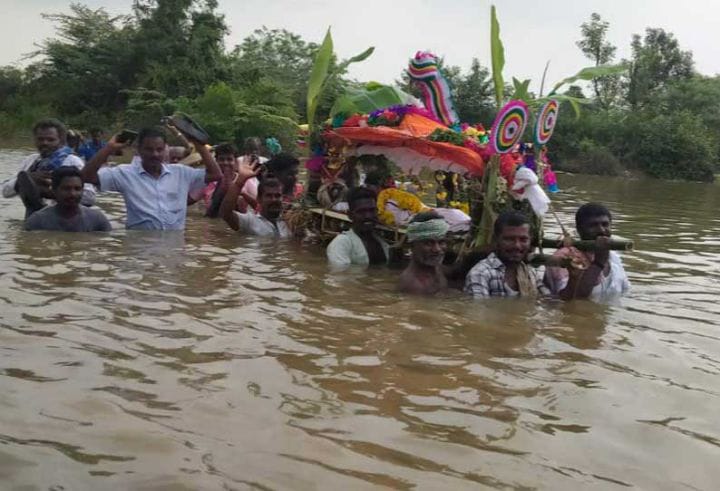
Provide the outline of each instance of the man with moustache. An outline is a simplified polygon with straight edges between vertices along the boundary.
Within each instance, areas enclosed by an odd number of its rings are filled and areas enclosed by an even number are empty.
[[[38,152],[29,156],[22,162],[20,173],[2,183],[2,194],[6,199],[19,195],[26,208],[26,218],[46,205],[45,199],[55,199],[51,184],[52,172],[62,166],[72,166],[82,170],[84,163],[81,158],[73,154],[72,149],[66,145],[66,127],[60,121],[53,119],[37,121],[33,128],[34,141]],[[92,185],[86,184],[83,189],[81,200],[83,205],[90,206],[95,202],[95,190]]]
[[[557,267],[547,268],[546,280],[552,292],[558,294],[563,300],[582,299],[592,299],[596,300],[623,295],[631,288],[619,254],[608,249],[612,232],[612,214],[606,207],[597,203],[586,203],[576,211],[576,229],[581,239],[595,241],[595,251],[580,251],[573,247],[566,247],[558,250],[553,257],[570,258],[573,266],[567,269]]]
[[[441,216],[432,211],[418,213],[408,224],[406,237],[411,249],[411,260],[409,265],[400,276],[399,290],[403,292],[424,295],[434,295],[447,289],[448,282],[442,268],[443,262],[447,248],[446,237],[449,226]]]
[[[531,268],[525,261],[531,248],[530,225],[528,219],[522,214],[511,210],[500,214],[494,223],[493,240],[494,251],[487,257],[476,264],[467,275],[464,290],[475,298],[502,297],[534,297],[550,294],[543,282],[543,270]]]
[[[100,168],[110,156],[125,147],[127,143],[117,140],[119,135],[114,136],[87,164],[81,172],[85,181],[99,186],[101,192],[117,192],[123,195],[127,210],[126,228],[137,230],[183,230],[185,226],[188,193],[203,188],[206,183],[219,180],[222,176],[220,169],[207,148],[199,142],[193,142],[205,165],[205,169],[196,169],[183,165],[173,165],[165,162],[167,148],[165,132],[158,128],[144,128],[137,135],[137,152],[140,158],[131,164]]]
[[[336,236],[329,244],[326,251],[329,262],[335,266],[364,265],[362,266],[387,264],[389,256],[389,245],[382,238],[377,235],[375,230],[378,224],[377,205],[376,194],[370,189],[363,187],[355,187],[348,192],[347,200],[349,209],[348,215],[352,222],[351,229]]]
[[[80,206],[83,189],[83,183],[80,170],[73,166],[61,166],[52,173],[52,188],[56,201],[55,205],[46,207],[28,217],[25,223],[25,229],[30,231],[41,230],[72,232],[82,232],[111,231],[111,225],[103,213],[97,209]]]
[[[227,190],[220,206],[219,214],[232,229],[243,234],[282,239],[293,237],[291,230],[282,218],[283,206],[283,185],[277,178],[263,178],[258,185],[258,197],[259,213],[249,210],[243,213],[236,210],[238,199],[247,181],[259,175],[262,169],[261,165],[258,161],[246,162],[239,163],[237,176]]]

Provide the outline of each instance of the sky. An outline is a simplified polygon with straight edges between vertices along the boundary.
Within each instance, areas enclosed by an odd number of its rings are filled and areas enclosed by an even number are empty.
[[[348,58],[374,45],[376,51],[368,60],[351,66],[349,76],[364,81],[393,82],[407,65],[408,59],[418,50],[427,50],[445,57],[447,63],[467,69],[473,57],[477,57],[485,67],[490,63],[489,38],[490,0],[303,0],[219,0],[219,11],[224,14],[231,32],[226,40],[227,47],[232,48],[255,29],[262,26],[287,29],[310,41],[321,42],[327,27],[331,25],[336,52],[340,58]],[[547,81],[551,83],[573,74],[589,64],[575,44],[580,34],[580,24],[588,20],[592,12],[597,12],[610,23],[608,40],[618,47],[618,58],[630,56],[630,39],[634,33],[642,34],[646,27],[661,27],[675,34],[682,48],[693,52],[697,70],[706,75],[720,74],[720,1],[709,0],[496,0],[506,60],[504,77],[533,80],[531,87],[537,88],[546,62],[550,61]],[[2,0],[5,14],[0,19],[0,65],[23,64],[23,55],[33,51],[36,44],[53,35],[53,25],[40,17],[42,12],[67,12],[69,2],[56,0]],[[93,8],[102,7],[114,14],[129,13],[131,0],[85,0],[85,4]]]

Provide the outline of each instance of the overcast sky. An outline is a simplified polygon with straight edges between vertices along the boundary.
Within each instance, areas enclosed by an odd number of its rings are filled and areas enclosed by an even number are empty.
[[[231,32],[226,42],[229,49],[257,27],[284,28],[297,33],[306,39],[320,42],[327,27],[332,26],[336,52],[342,59],[357,54],[369,46],[377,48],[371,58],[351,68],[350,75],[360,80],[392,82],[406,65],[409,57],[420,49],[444,55],[448,63],[467,68],[473,57],[478,57],[484,65],[489,66],[489,22],[490,2],[485,0],[311,0],[301,1],[279,0],[220,0],[219,10],[224,13]],[[609,40],[618,47],[618,57],[628,56],[632,33],[643,33],[646,27],[661,27],[674,33],[684,49],[693,50],[697,70],[708,75],[720,73],[720,1],[713,0],[496,0],[506,56],[505,77],[530,78],[538,84],[547,59],[551,61],[548,78],[551,83],[575,72],[588,64],[575,44],[579,36],[579,26],[595,11],[610,23]],[[0,19],[0,65],[15,64],[39,42],[53,34],[53,25],[40,17],[41,12],[66,12],[69,2],[57,0],[2,0],[4,15]],[[130,12],[131,0],[89,0],[84,3],[94,8],[103,7],[115,14]]]

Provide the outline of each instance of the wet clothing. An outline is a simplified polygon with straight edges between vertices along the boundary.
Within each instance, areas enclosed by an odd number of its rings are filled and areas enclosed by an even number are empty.
[[[103,232],[111,230],[111,225],[103,213],[99,210],[80,206],[77,214],[69,218],[61,216],[57,211],[57,205],[45,207],[41,210],[34,213],[25,221],[25,229],[30,231],[39,230],[73,232]]]
[[[187,197],[189,193],[205,187],[205,169],[196,169],[183,165],[163,163],[160,176],[156,179],[145,170],[140,162],[101,168],[98,172],[100,192],[117,192],[123,195],[127,210],[126,229],[147,230],[184,230],[187,207]]]
[[[476,298],[501,297],[515,297],[520,296],[520,292],[513,289],[508,286],[505,281],[506,267],[504,263],[497,257],[495,253],[491,253],[488,257],[480,261],[471,269],[466,278],[464,291]],[[531,278],[538,295],[548,295],[550,292],[543,282],[544,268],[528,268]]]
[[[340,266],[353,265],[369,265],[370,261],[364,242],[352,229],[351,229],[335,237],[328,246],[326,252],[328,260],[331,264]],[[388,243],[375,234],[375,238],[384,252],[386,263],[389,256],[389,247]]]
[[[630,288],[629,280],[623,266],[620,256],[614,251],[609,251],[609,261],[610,267],[607,275],[603,272],[600,276],[590,295],[591,299],[598,300],[604,298],[622,295],[628,292]],[[549,267],[546,273],[546,281],[550,288],[553,294],[557,294],[563,290],[567,286],[569,279],[568,269],[556,267]],[[594,252],[583,252],[573,247],[566,247],[558,250],[552,256],[562,258],[571,257],[575,257],[586,269],[590,266],[594,259]]]
[[[287,238],[292,237],[292,233],[284,220],[279,219],[274,223],[261,215],[251,211],[244,213],[235,212],[239,223],[239,233],[264,237]]]

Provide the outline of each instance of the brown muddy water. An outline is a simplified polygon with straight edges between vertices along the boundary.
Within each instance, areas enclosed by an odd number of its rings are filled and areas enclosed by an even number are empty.
[[[504,301],[473,302],[459,294],[440,299],[417,299],[394,292],[397,271],[331,273],[319,248],[243,238],[191,209],[186,233],[133,233],[122,230],[123,206],[118,196],[104,195],[99,202],[118,229],[108,235],[23,233],[20,200],[3,200],[0,215],[0,473],[3,489],[458,489],[718,489],[720,453],[720,186],[713,185],[565,175],[560,178],[562,193],[554,197],[559,214],[570,225],[575,207],[585,200],[605,201],[615,212],[617,234],[636,241],[636,251],[623,256],[633,287],[631,295],[614,304]],[[0,178],[14,174],[25,151],[0,149]]]

